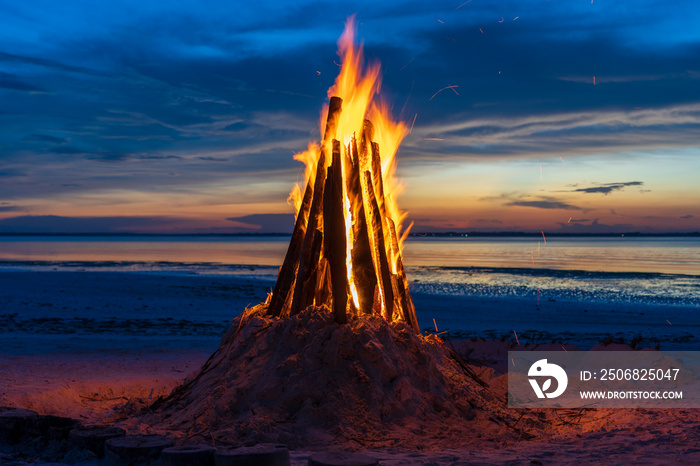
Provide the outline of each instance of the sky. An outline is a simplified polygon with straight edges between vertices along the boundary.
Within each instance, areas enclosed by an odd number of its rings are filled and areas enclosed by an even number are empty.
[[[391,106],[394,117],[414,126],[397,153],[398,173],[405,189],[398,201],[414,223],[413,231],[524,231],[608,233],[700,232],[700,9],[700,1],[678,0],[671,7],[659,1],[553,0],[487,1],[266,1],[45,1],[19,2],[0,0],[0,232],[63,232],[226,233],[292,231],[293,209],[285,200],[293,184],[303,176],[303,165],[292,158],[319,137],[319,116],[338,71],[337,42],[348,16],[355,14],[367,59],[381,62],[382,96]]]

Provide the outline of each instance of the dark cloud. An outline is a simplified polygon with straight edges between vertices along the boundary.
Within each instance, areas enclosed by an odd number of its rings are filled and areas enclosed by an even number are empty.
[[[67,217],[50,215],[42,216],[28,216],[23,216],[0,219],[0,232],[5,233],[91,233],[140,231],[155,226],[165,226],[176,223],[178,219],[158,217]]]
[[[678,218],[685,220],[689,220],[695,217],[693,216],[695,215],[685,215]]]
[[[39,142],[45,142],[55,144],[64,144],[70,141],[66,138],[63,138],[44,134],[30,134],[21,139],[24,141]]]
[[[58,147],[53,147],[49,149],[49,153],[50,152],[57,154],[67,154],[71,155],[78,154],[84,154],[86,151],[77,147],[71,146],[60,146]]]
[[[543,197],[537,200],[516,200],[503,204],[506,206],[512,206],[531,207],[541,209],[552,209],[575,210],[582,210],[580,207],[548,197]]]
[[[293,231],[294,221],[294,215],[290,214],[254,214],[240,217],[232,217],[225,219],[227,220],[241,224],[249,225],[255,230],[262,233],[290,233]]]
[[[11,212],[25,210],[27,210],[23,208],[18,206],[12,205],[5,205],[5,203],[4,203],[0,205],[0,212]]]
[[[215,231],[219,233],[234,233],[251,232],[251,227],[210,228],[202,229],[200,221],[187,218],[160,216],[69,217],[50,215],[35,216],[26,215],[0,219],[0,233],[80,234],[93,233],[147,233],[167,231],[173,233],[203,233]]]
[[[106,76],[109,74],[83,67],[68,65],[52,59],[13,54],[1,51],[0,52],[0,62],[15,64],[31,65],[49,69],[55,71],[76,73],[92,75]]]
[[[4,170],[0,170],[0,177],[21,177],[26,176],[26,172],[14,169],[6,169]]]
[[[597,186],[585,188],[581,188],[573,190],[573,192],[594,193],[601,193],[606,195],[614,191],[621,190],[628,186],[642,186],[644,183],[640,181],[634,181],[632,182],[612,183],[602,184]]]
[[[41,88],[33,85],[21,80],[18,76],[4,72],[0,72],[0,88],[31,93],[37,93],[43,92],[45,91]]]
[[[558,222],[561,232],[572,234],[581,233],[606,233],[604,234],[615,233],[644,232],[649,232],[652,230],[648,227],[640,227],[639,225],[627,224],[608,224],[600,223],[598,219],[594,219],[587,223],[572,223]]]

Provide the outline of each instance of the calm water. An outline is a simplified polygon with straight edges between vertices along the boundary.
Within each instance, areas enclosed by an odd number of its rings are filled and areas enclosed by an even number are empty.
[[[405,247],[405,265],[415,267],[460,267],[571,270],[594,272],[635,272],[700,275],[700,238],[636,238],[626,237],[604,238],[549,238],[546,243],[540,238],[409,238]],[[170,263],[278,266],[282,264],[289,237],[30,237],[2,237],[0,241],[0,262],[73,262]]]

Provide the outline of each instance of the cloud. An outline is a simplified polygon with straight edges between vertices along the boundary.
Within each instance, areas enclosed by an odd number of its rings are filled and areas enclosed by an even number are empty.
[[[693,216],[695,215],[683,215],[685,216],[681,216],[678,218],[685,220],[689,220],[695,217]]]
[[[0,232],[5,233],[92,233],[115,232],[130,232],[147,231],[154,227],[162,227],[178,223],[179,219],[164,217],[69,217],[50,215],[34,216],[27,215],[0,219]]]
[[[551,210],[549,209],[578,210],[583,210],[579,207],[550,197],[543,196],[536,200],[514,200],[502,205],[509,206],[532,207],[534,208]]]
[[[18,76],[4,72],[0,72],[0,88],[31,93],[41,93],[45,91],[43,89],[33,85],[20,80]]]
[[[70,141],[66,138],[64,138],[43,134],[34,134],[30,134],[21,139],[24,141],[37,142],[45,142],[55,144],[64,144]]]
[[[294,221],[294,215],[290,214],[255,214],[239,217],[232,217],[226,218],[226,220],[237,223],[255,230],[261,233],[290,233],[293,231]]]
[[[7,205],[4,203],[0,205],[0,212],[11,212],[25,210],[25,209],[19,206],[11,205]]]
[[[596,193],[601,193],[605,195],[617,190],[621,190],[628,186],[642,186],[644,183],[640,181],[635,181],[631,182],[613,183],[601,184],[601,185],[592,187],[575,189],[571,192]]]
[[[579,223],[556,222],[560,227],[560,232],[571,233],[603,233],[607,234],[612,233],[625,233],[637,231],[649,231],[649,228],[642,226],[630,224],[608,224],[600,223],[598,218],[591,220],[589,224]]]

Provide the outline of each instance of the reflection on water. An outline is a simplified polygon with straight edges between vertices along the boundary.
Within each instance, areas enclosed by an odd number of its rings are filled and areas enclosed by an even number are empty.
[[[540,238],[412,238],[406,241],[404,259],[407,266],[432,266],[572,270],[599,272],[641,272],[700,275],[700,238],[693,237],[679,238],[660,237],[656,238],[617,237],[613,238],[547,238],[547,244]],[[281,265],[290,237],[0,237],[0,261],[33,261],[144,262],[207,263],[272,266]]]

